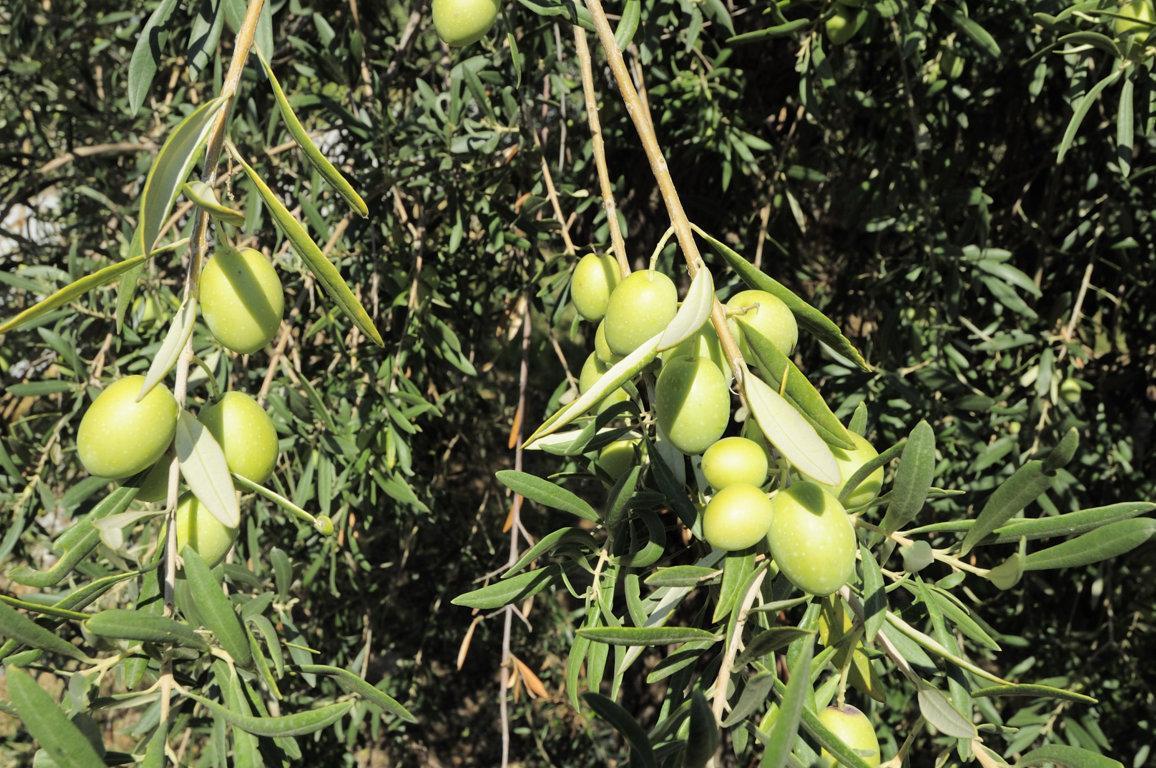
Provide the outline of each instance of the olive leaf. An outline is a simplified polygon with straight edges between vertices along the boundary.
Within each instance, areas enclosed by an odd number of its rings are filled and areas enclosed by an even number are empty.
[[[241,211],[231,208],[221,203],[212,187],[200,180],[192,180],[185,183],[182,188],[183,193],[193,202],[213,218],[236,227],[244,226],[245,217]]]
[[[417,722],[416,718],[401,704],[367,681],[348,670],[328,665],[307,664],[301,666],[301,670],[307,673],[325,675],[333,678],[344,689],[359,696],[377,709],[389,712],[406,722]]]
[[[1041,747],[1024,754],[1016,763],[1016,768],[1032,768],[1036,766],[1050,765],[1059,768],[1125,768],[1121,762],[1103,755],[1080,748],[1071,746],[1054,744]]]
[[[130,60],[128,71],[129,115],[135,115],[146,99],[162,55],[161,47],[168,36],[165,25],[177,4],[177,0],[161,0],[147,20],[139,35]]]
[[[9,696],[13,708],[29,732],[58,765],[73,768],[103,768],[105,763],[89,740],[61,709],[50,695],[40,687],[28,673],[18,667],[6,665],[6,682]]]
[[[81,278],[58,290],[39,302],[0,323],[0,334],[22,327],[94,289],[111,282],[142,265],[148,257],[142,253],[104,267]]]
[[[678,345],[698,332],[709,320],[715,301],[713,278],[709,269],[702,266],[698,270],[688,290],[687,294],[673,320],[661,334],[658,343],[658,352],[662,352]]]
[[[781,696],[781,706],[767,740],[760,768],[783,768],[787,763],[789,756],[793,750],[803,712],[812,694],[810,680],[810,670],[814,648],[813,637],[801,642],[801,651],[790,668],[789,682]]]
[[[720,736],[717,722],[709,704],[701,691],[695,690],[692,695],[684,764],[684,768],[704,768],[713,758],[718,747]]]
[[[599,521],[599,515],[587,502],[568,490],[546,480],[524,472],[513,470],[503,470],[496,473],[496,478],[504,485],[529,500],[547,507],[561,510],[595,522]]]
[[[378,330],[362,304],[342,277],[339,271],[310,236],[303,225],[295,218],[254,169],[242,157],[232,143],[227,143],[227,148],[256,188],[277,226],[284,234],[302,259],[340,309],[346,314],[363,333],[378,346],[384,346],[384,342]]]
[[[37,649],[83,661],[89,658],[78,648],[56,633],[47,629],[8,605],[6,602],[0,601],[0,636]]]
[[[1052,486],[1054,477],[1044,472],[1044,462],[1040,460],[1032,460],[1027,462],[997,488],[988,499],[960,546],[960,555],[966,554],[989,534],[1027,506]]]
[[[896,473],[894,486],[886,512],[880,526],[885,534],[893,533],[915,518],[924,505],[933,480],[935,465],[935,433],[925,420],[921,420],[912,430],[907,439]]]
[[[236,528],[239,524],[239,509],[234,485],[222,450],[209,430],[187,411],[182,410],[178,416],[174,445],[181,473],[193,494],[215,518],[228,528]]]
[[[990,538],[984,540],[985,544],[1001,544],[1017,541],[1022,538],[1029,541],[1054,537],[1076,535],[1122,520],[1130,519],[1156,510],[1156,503],[1144,501],[1124,502],[1062,514],[1050,517],[1013,520],[996,529]]]
[[[781,455],[802,474],[811,479],[827,485],[836,485],[840,478],[838,466],[829,446],[818,434],[813,426],[778,393],[755,375],[749,374],[743,378],[742,384],[746,400],[757,423],[764,435]]]
[[[718,640],[718,636],[706,630],[693,627],[664,627],[660,626],[632,627],[625,626],[615,627],[598,627],[582,628],[577,631],[578,635],[594,642],[612,645],[643,646],[669,645],[695,641]]]
[[[86,620],[85,627],[93,634],[107,638],[182,645],[204,650],[208,649],[208,643],[189,626],[173,619],[134,609],[108,609],[94,614]]]
[[[920,712],[928,723],[944,734],[950,736],[970,739],[979,736],[974,724],[956,709],[943,692],[929,685],[924,685],[918,692],[917,696]]]
[[[608,722],[624,737],[631,748],[633,763],[642,768],[657,768],[657,762],[651,745],[645,731],[627,711],[614,701],[600,694],[591,692],[582,694],[582,700],[597,714]]]
[[[356,213],[363,217],[368,216],[368,207],[361,197],[341,173],[325,156],[312,140],[294,112],[265,55],[258,49],[257,56],[272,87],[278,107],[288,131],[310,162],[317,170],[339,193]]]
[[[473,591],[462,594],[452,599],[451,604],[484,610],[492,610],[534,595],[550,584],[558,569],[554,566],[547,566],[508,577]]]
[[[217,702],[187,690],[184,695],[205,707],[210,713],[231,725],[253,735],[267,737],[281,737],[303,735],[314,733],[331,725],[350,711],[355,704],[353,700],[338,701],[309,710],[288,715],[263,717],[243,714],[230,709]]]
[[[1098,703],[1095,698],[1076,692],[1041,684],[1010,684],[1008,685],[991,686],[971,691],[972,697],[1021,697],[1044,698],[1073,701],[1081,703],[1092,704]]]
[[[187,296],[175,314],[164,339],[155,354],[136,398],[136,402],[143,400],[156,385],[160,383],[177,364],[182,353],[193,333],[198,313],[197,299]]]
[[[1140,518],[1114,522],[1057,545],[1028,554],[1023,560],[1023,571],[1048,570],[1082,566],[1122,555],[1147,542],[1156,532],[1156,519]]]
[[[180,553],[190,594],[198,614],[204,625],[217,639],[222,648],[241,666],[248,666],[252,657],[247,635],[228,596],[223,592],[221,582],[197,552],[186,545]]]

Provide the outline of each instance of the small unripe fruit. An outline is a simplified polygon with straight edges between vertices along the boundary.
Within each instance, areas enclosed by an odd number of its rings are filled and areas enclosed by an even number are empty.
[[[790,355],[798,341],[798,326],[793,314],[782,300],[766,291],[756,290],[745,290],[727,300],[728,323],[734,336],[739,340],[741,350],[745,356],[751,356],[750,348],[743,336],[743,324],[749,325],[761,335],[765,337],[784,355]]]
[[[223,450],[229,470],[255,483],[263,483],[272,472],[278,453],[276,432],[272,421],[264,410],[251,396],[240,392],[229,391],[217,402],[202,408],[198,419],[209,431]]]
[[[282,285],[270,261],[260,252],[250,248],[238,250],[226,247],[219,250],[208,262],[201,273],[199,294],[202,316],[214,336],[223,346],[237,353],[252,353],[266,346],[277,332],[283,315],[284,299]]]
[[[799,588],[811,594],[824,595],[832,593],[848,582],[854,571],[857,547],[856,536],[850,519],[836,497],[819,484],[807,481],[796,483],[780,491],[772,501],[774,509],[768,535],[773,558],[784,575]]]
[[[439,37],[450,47],[460,47],[469,45],[481,39],[493,27],[498,11],[497,0],[433,0],[432,7],[433,23]]]
[[[704,538],[711,546],[730,551],[742,550],[754,545],[766,536],[773,519],[773,506],[767,494],[754,485],[740,483],[728,486],[714,495],[703,512],[702,528]]]
[[[851,40],[859,29],[858,11],[853,8],[843,4],[836,4],[835,13],[825,21],[825,29],[827,37],[833,45],[842,45]]]
[[[828,707],[819,714],[820,722],[856,753],[869,766],[873,768],[881,764],[881,753],[876,733],[869,719],[858,709],[849,705],[841,707]],[[833,768],[839,764],[833,756],[824,749],[821,753],[818,765],[824,768]]]
[[[611,294],[604,319],[606,339],[610,350],[617,355],[628,355],[646,341],[666,328],[673,319],[677,310],[677,290],[668,276],[653,270],[641,270],[633,273],[623,279]]]
[[[1064,402],[1074,405],[1080,401],[1082,396],[1082,388],[1077,380],[1072,378],[1066,378],[1061,383],[1059,387],[1059,395]]]
[[[599,452],[595,465],[615,482],[627,473],[638,461],[638,447],[641,442],[639,438],[618,440],[602,448]]]
[[[139,473],[152,466],[170,445],[175,432],[178,406],[170,391],[163,385],[156,385],[141,402],[135,402],[144,381],[144,376],[132,375],[123,378],[106,387],[87,409],[81,421],[77,435],[77,454],[88,472],[99,477],[122,479]]]
[[[658,424],[664,434],[677,449],[688,455],[701,453],[718,440],[724,433],[730,417],[730,394],[725,378],[717,366],[703,358],[684,357],[670,360],[663,367],[656,384],[655,410]]]
[[[762,447],[752,440],[742,437],[727,437],[718,441],[705,450],[702,459],[702,471],[710,486],[718,491],[737,484],[744,484],[757,487],[762,486],[766,479],[769,467],[766,453]]]
[[[713,326],[708,323],[704,328],[664,354],[664,359],[672,359],[678,357],[702,357],[710,360],[721,370],[729,383],[733,376],[718,338]]]
[[[608,367],[621,360],[622,356],[614,353],[609,346],[607,342],[606,331],[606,321],[604,318],[598,325],[596,330],[594,343],[595,351],[594,353],[598,360]]]
[[[588,254],[579,260],[571,279],[571,297],[577,311],[583,318],[593,321],[601,320],[606,312],[611,293],[620,281],[620,272],[616,260],[608,254]]]
[[[239,529],[227,527],[214,516],[189,492],[181,497],[176,510],[175,518],[177,545],[178,552],[187,545],[199,554],[211,568],[221,562],[232,547]]]
[[[827,486],[833,495],[839,496],[848,479],[857,472],[859,468],[868,461],[877,457],[878,453],[866,439],[857,434],[848,432],[851,440],[856,446],[851,450],[835,447],[831,448],[840,473],[840,482],[833,486]],[[880,467],[871,472],[862,482],[858,484],[846,502],[848,507],[857,507],[870,502],[878,496],[884,479],[884,469]]]
[[[1121,4],[1117,11],[1120,15],[1128,18],[1115,18],[1114,27],[1117,35],[1131,39],[1140,39],[1148,36],[1154,28],[1143,23],[1156,21],[1156,11],[1152,0],[1135,0],[1131,2],[1126,2]]]

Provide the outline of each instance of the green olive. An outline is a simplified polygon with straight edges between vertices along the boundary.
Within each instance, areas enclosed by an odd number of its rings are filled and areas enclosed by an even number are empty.
[[[739,340],[740,348],[744,355],[751,356],[750,348],[743,338],[742,328],[743,324],[748,324],[760,334],[768,339],[783,354],[790,355],[798,341],[798,326],[793,314],[782,300],[766,291],[756,290],[745,290],[727,300],[728,321],[732,334]]]
[[[704,539],[712,546],[730,551],[739,551],[753,546],[766,536],[773,519],[773,505],[767,494],[754,485],[740,483],[729,485],[714,495],[703,512],[702,527]]]
[[[664,359],[672,359],[676,357],[701,357],[711,360],[723,373],[729,384],[733,376],[716,333],[712,325],[708,323],[704,328],[664,354]]]
[[[778,492],[772,501],[774,509],[768,536],[773,558],[784,575],[799,588],[811,594],[824,595],[832,593],[848,582],[854,572],[857,542],[852,523],[841,504],[827,489],[813,482],[805,481],[796,483]]]
[[[140,481],[138,485],[138,491],[134,499],[138,502],[153,503],[164,501],[167,496],[169,473],[173,457],[171,453],[166,453],[148,471]]]
[[[603,447],[599,452],[595,465],[615,482],[627,473],[638,461],[640,440],[639,438],[617,440]]]
[[[281,283],[270,261],[260,252],[251,248],[235,249],[223,247],[208,262],[201,273],[199,293],[202,314],[211,332],[222,345],[236,353],[252,353],[266,346],[277,332],[283,315],[284,297]]]
[[[652,270],[635,271],[622,280],[611,294],[604,319],[606,340],[611,351],[618,355],[628,355],[646,341],[666,328],[673,319],[677,310],[677,293],[674,283],[665,274]]]
[[[820,722],[858,755],[869,766],[875,768],[881,764],[881,753],[875,730],[870,721],[861,711],[849,704],[842,707],[828,707],[819,714]],[[818,765],[822,768],[833,768],[840,764],[825,748],[821,753]]]
[[[856,433],[847,432],[856,447],[849,450],[837,447],[831,449],[839,469],[840,481],[837,485],[827,486],[833,495],[838,497],[847,481],[862,465],[878,456],[878,452],[866,439]],[[856,507],[869,503],[877,497],[882,486],[884,475],[882,466],[874,470],[856,487],[846,502],[848,507]]]
[[[622,356],[613,352],[609,346],[606,335],[606,321],[604,318],[598,325],[595,333],[594,348],[594,353],[599,361],[608,367],[621,360]]]
[[[1154,28],[1143,22],[1156,22],[1156,13],[1152,0],[1135,0],[1131,2],[1125,2],[1121,4],[1117,11],[1120,15],[1128,18],[1115,18],[1114,27],[1117,35],[1134,39],[1147,36]]]
[[[583,394],[610,368],[597,358],[596,354],[592,353],[587,358],[582,367],[579,378],[579,394]],[[619,387],[606,395],[600,402],[597,409],[597,413],[602,413],[615,404],[628,401],[629,395],[624,388]]]
[[[144,376],[132,375],[123,378],[106,387],[89,407],[82,418],[77,435],[77,453],[88,473],[101,477],[120,479],[135,475],[154,465],[171,443],[175,432],[178,406],[170,391],[163,385],[157,384],[141,402],[135,402],[144,382]]]
[[[579,260],[571,279],[571,295],[575,308],[583,318],[593,321],[601,320],[606,312],[611,293],[620,281],[621,275],[617,262],[610,254],[597,254],[591,253]]]
[[[433,23],[439,37],[450,47],[463,47],[478,41],[490,30],[494,23],[499,9],[496,0],[433,0],[432,7]]]
[[[250,395],[230,390],[218,401],[201,409],[199,419],[214,437],[223,450],[229,470],[255,483],[262,483],[271,475],[278,453],[277,437],[273,422],[261,406]]]
[[[178,552],[187,545],[199,554],[211,568],[221,562],[232,547],[239,529],[227,527],[214,516],[190,493],[186,493],[181,498],[176,509],[175,518],[177,545]]]
[[[716,442],[706,449],[702,458],[702,471],[709,484],[717,491],[736,484],[743,484],[761,487],[766,480],[769,467],[766,452],[757,442],[744,437],[727,437]]]
[[[725,378],[716,365],[704,358],[684,357],[670,360],[663,367],[656,383],[655,409],[658,425],[673,446],[685,454],[699,454],[716,442],[724,433],[730,418],[730,392]]]
[[[1078,380],[1071,378],[1065,378],[1061,383],[1059,387],[1059,395],[1064,402],[1074,405],[1080,401],[1082,396],[1082,388]]]
[[[859,29],[859,12],[855,9],[844,4],[836,3],[834,14],[827,19],[825,23],[826,36],[833,45],[843,45],[852,39]]]

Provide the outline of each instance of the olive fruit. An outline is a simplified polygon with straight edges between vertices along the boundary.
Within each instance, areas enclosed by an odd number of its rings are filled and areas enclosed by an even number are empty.
[[[765,337],[784,355],[790,355],[798,341],[798,326],[793,314],[782,300],[766,291],[756,290],[745,290],[731,297],[726,304],[729,316],[728,321],[733,335],[739,340],[740,348],[744,355],[751,356],[750,348],[743,336],[743,324],[749,325],[761,335]],[[741,317],[742,323],[738,322]]]
[[[433,0],[432,11],[434,27],[441,40],[451,47],[463,47],[478,41],[487,33],[494,24],[498,11],[497,0]]]
[[[773,505],[767,494],[754,485],[739,483],[728,486],[714,495],[703,512],[702,527],[704,538],[711,546],[730,551],[737,551],[751,547],[766,536],[773,519]]]
[[[162,501],[166,498],[168,487],[169,472],[173,456],[167,452],[147,472],[138,484],[138,490],[134,500],[138,502],[153,503]]]
[[[717,491],[739,483],[759,487],[765,483],[769,467],[766,452],[757,442],[744,437],[727,437],[716,442],[706,449],[702,458],[702,471],[709,484]]]
[[[77,435],[77,453],[87,471],[96,476],[117,479],[127,478],[151,467],[171,444],[176,428],[178,406],[170,391],[163,385],[157,384],[140,402],[136,401],[144,382],[144,376],[132,375],[123,378],[106,387],[91,404],[82,418]]]
[[[1073,405],[1079,402],[1082,396],[1082,388],[1078,380],[1071,378],[1065,378],[1061,383],[1059,387],[1059,394],[1062,400],[1067,403]]]
[[[250,395],[230,390],[220,400],[201,409],[198,420],[209,430],[223,451],[229,470],[255,483],[263,483],[271,475],[278,452],[277,436],[271,419],[260,405]]]
[[[841,3],[836,3],[834,14],[825,21],[825,29],[827,37],[833,45],[842,45],[851,40],[859,29],[858,11],[854,8]]]
[[[270,261],[260,252],[250,248],[234,249],[224,246],[208,262],[201,273],[199,293],[202,314],[212,334],[223,346],[237,353],[252,353],[267,345],[278,330],[284,311],[284,297],[282,285]]]
[[[594,464],[615,482],[627,473],[638,462],[638,447],[641,439],[635,438],[614,441],[600,450]]]
[[[840,475],[840,482],[836,485],[828,487],[836,497],[840,495],[846,483],[866,462],[877,457],[878,453],[866,439],[856,433],[847,432],[855,447],[849,450],[838,447],[831,447]],[[877,497],[883,482],[884,472],[882,467],[878,467],[859,483],[846,501],[848,507],[857,507],[868,503]]]
[[[714,328],[708,323],[704,328],[679,344],[665,354],[667,358],[672,359],[676,357],[701,357],[709,359],[720,368],[729,383],[733,376]]]
[[[841,707],[828,707],[819,714],[819,720],[823,725],[849,747],[869,766],[875,767],[881,764],[881,752],[875,731],[869,719],[858,709],[848,704]],[[839,764],[834,757],[824,749],[817,765],[823,768],[833,768]]]
[[[666,275],[654,270],[643,270],[634,272],[622,280],[610,295],[604,321],[606,338],[610,351],[617,355],[627,355],[646,341],[666,328],[675,316],[677,309],[677,293],[674,283]]]
[[[1133,39],[1147,36],[1154,28],[1143,23],[1156,21],[1156,11],[1152,0],[1134,0],[1121,4],[1117,11],[1123,18],[1115,18],[1114,27],[1117,35]]]
[[[620,271],[616,260],[608,254],[596,254],[592,253],[580,258],[571,278],[571,297],[578,313],[585,319],[595,321],[602,319],[606,312],[612,290],[616,287],[620,280]]]
[[[178,553],[187,545],[199,554],[211,568],[221,562],[232,547],[238,533],[238,529],[225,526],[191,493],[186,493],[179,500],[175,515],[177,546]]]
[[[587,358],[582,367],[579,378],[579,392],[583,394],[610,368],[597,358],[597,355],[592,353]],[[615,404],[629,400],[629,396],[624,388],[620,387],[608,393],[600,402],[596,412],[601,413]]]
[[[772,501],[774,509],[769,530],[767,534],[773,558],[784,575],[799,588],[811,594],[824,595],[832,593],[848,582],[854,571],[857,543],[852,523],[841,504],[825,487],[813,482],[805,481],[796,483],[778,492]]]
[[[594,353],[598,360],[606,366],[612,365],[622,359],[622,355],[618,355],[612,351],[607,341],[606,334],[606,321],[604,318],[598,325],[595,333],[594,346]]]
[[[663,367],[656,382],[655,410],[658,426],[674,446],[686,455],[702,453],[723,435],[730,417],[730,393],[725,378],[717,366],[705,358],[683,357],[670,360]]]

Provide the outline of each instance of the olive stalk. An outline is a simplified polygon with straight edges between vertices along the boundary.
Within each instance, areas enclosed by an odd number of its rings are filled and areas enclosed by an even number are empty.
[[[658,140],[646,106],[633,83],[623,56],[616,43],[614,33],[600,0],[586,0],[599,40],[604,51],[627,112],[635,127],[666,207],[691,278],[705,265],[694,238],[693,230],[682,204]],[[724,307],[716,298],[713,302],[711,320],[728,363],[734,375],[736,388],[745,405],[743,386],[747,370],[745,361],[727,325]]]

